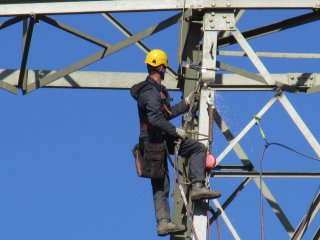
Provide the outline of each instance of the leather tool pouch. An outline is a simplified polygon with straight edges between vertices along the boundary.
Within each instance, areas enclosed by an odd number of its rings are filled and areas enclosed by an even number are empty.
[[[154,143],[145,141],[143,144],[143,149],[140,150],[139,145],[139,144],[136,145],[133,150],[133,154],[135,158],[136,169],[137,171],[138,176],[142,177],[155,179],[158,178],[163,178],[165,170],[164,167],[165,154],[164,147],[163,143]]]

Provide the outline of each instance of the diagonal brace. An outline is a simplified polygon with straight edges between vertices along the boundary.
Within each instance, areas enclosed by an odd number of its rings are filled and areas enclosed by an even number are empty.
[[[27,33],[26,39],[24,45],[23,54],[21,62],[20,71],[18,81],[18,88],[22,88],[23,84],[26,74],[26,69],[29,53],[31,42],[33,31],[34,26],[35,22],[35,16],[34,16],[30,17]]]
[[[249,30],[244,32],[243,31],[243,36],[248,40],[263,36],[264,36],[277,32],[292,28],[309,23],[319,20],[320,18],[319,12],[315,11],[315,12],[308,13],[303,15],[291,18],[278,22],[258,28]],[[218,44],[219,48],[223,47],[237,43],[237,40],[233,37],[235,36],[227,36],[229,37],[221,38],[218,40]]]
[[[292,240],[297,240],[302,238],[308,227],[311,223],[320,208],[320,192],[318,191],[315,198],[314,198],[308,211],[303,219],[297,228],[292,238]]]
[[[79,37],[92,43],[104,48],[108,48],[109,46],[109,44],[103,41],[88,35],[75,29],[61,23],[55,20],[44,15],[39,15],[38,18],[43,21],[55,27],[74,35]]]
[[[127,39],[109,47],[109,48],[96,53],[62,70],[60,70],[52,74],[47,76],[40,80],[39,84],[35,83],[32,83],[27,86],[27,92],[35,91],[38,87],[42,87],[56,80],[65,76],[82,68],[100,60],[116,52],[137,42],[169,27],[175,24],[179,21],[181,17],[181,12],[175,15],[139,33]]]
[[[273,82],[270,75],[268,71],[264,65],[251,47],[240,31],[236,27],[235,31],[231,31],[231,32],[238,42],[243,49],[246,53],[251,61],[270,86]]]
[[[17,16],[19,17],[15,17],[8,20],[0,24],[0,30],[15,24],[28,18],[27,16]]]
[[[274,213],[275,213],[279,220],[290,236],[292,236],[294,232],[294,228],[292,226],[290,222],[272,194],[268,187],[262,179],[262,192],[265,198],[268,202]],[[217,124],[220,129],[227,140],[230,142],[235,138],[224,121],[222,119],[219,113],[218,113],[215,108],[215,112],[214,117]],[[245,166],[250,167],[251,167],[253,172],[257,172],[254,168],[254,167],[242,148],[238,142],[234,147],[234,150],[236,154]],[[253,179],[258,188],[260,189],[260,180],[255,178]],[[222,205],[226,207],[229,205],[228,200]],[[242,183],[243,187],[247,184],[244,182]],[[238,193],[236,189],[235,194]],[[242,189],[240,188],[239,192]],[[240,184],[240,186],[238,188],[242,186]]]
[[[126,28],[116,19],[109,13],[106,12],[106,13],[101,14],[120,31],[127,37],[131,37],[134,35]],[[144,42],[139,41],[135,43],[144,53],[147,53],[151,51],[152,50],[143,43]],[[171,74],[173,76],[177,76],[177,74],[169,65],[167,68],[167,72]]]
[[[268,84],[264,78],[260,75],[250,72],[241,68],[236,67],[222,62],[217,61],[217,68],[227,71],[232,72],[241,76],[252,79],[256,81],[260,82],[264,84]]]
[[[320,146],[318,142],[312,133],[306,125],[300,116],[290,102],[284,93],[282,93],[278,98],[280,102],[291,118],[301,132],[308,142],[318,156],[319,158],[320,156]]]
[[[216,160],[218,165],[219,163],[219,162],[223,160],[223,159],[245,135],[256,123],[256,119],[252,119],[247,125],[238,135],[238,136],[231,140],[229,144],[222,153],[218,156]],[[260,111],[257,115],[258,117],[262,117],[275,102],[276,102],[277,98],[278,97],[272,97],[267,103]]]

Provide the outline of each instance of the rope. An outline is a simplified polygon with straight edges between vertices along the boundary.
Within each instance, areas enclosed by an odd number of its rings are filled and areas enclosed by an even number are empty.
[[[180,148],[181,142],[181,140],[180,140],[176,143],[175,152],[175,162],[174,166],[175,178],[175,185],[174,189],[178,185],[186,210],[187,219],[191,227],[192,232],[194,236],[195,240],[198,240],[198,238],[193,222],[192,218],[193,214],[192,210],[190,210],[188,205],[185,193],[182,186],[180,182],[179,183],[178,174],[180,173],[178,170],[178,153]],[[191,182],[182,174],[180,175],[185,178],[188,181],[186,182]]]

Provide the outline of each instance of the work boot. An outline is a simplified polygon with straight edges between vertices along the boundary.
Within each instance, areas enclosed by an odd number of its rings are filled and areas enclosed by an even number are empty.
[[[172,223],[169,219],[162,219],[158,221],[157,234],[160,236],[164,236],[173,233],[184,232],[186,229],[184,225],[180,225]]]
[[[194,201],[202,199],[213,199],[217,198],[221,196],[221,193],[218,191],[212,191],[204,186],[204,182],[200,182],[200,181],[192,184],[192,190],[190,194],[192,202],[193,201]]]

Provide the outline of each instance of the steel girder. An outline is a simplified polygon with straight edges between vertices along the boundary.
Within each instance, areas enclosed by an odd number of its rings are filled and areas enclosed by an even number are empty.
[[[276,75],[270,74],[259,58],[263,55],[271,57],[279,56],[284,57],[319,57],[315,54],[299,55],[272,53],[256,53],[248,42],[248,40],[319,20],[319,13],[316,11],[241,33],[237,27],[237,17],[232,13],[238,13],[244,9],[304,8],[317,10],[320,6],[318,0],[301,0],[292,2],[278,1],[263,1],[219,0],[157,1],[148,2],[147,1],[99,1],[59,2],[24,4],[0,4],[0,11],[2,16],[16,16],[0,24],[0,30],[29,18],[28,28],[26,31],[23,54],[20,68],[20,72],[4,70],[1,74],[0,88],[16,93],[18,87],[28,93],[40,87],[105,88],[128,88],[134,83],[123,81],[116,83],[109,79],[127,79],[128,73],[94,73],[76,72],[80,69],[130,45],[136,44],[145,52],[150,49],[140,41],[157,32],[181,21],[182,12],[140,33],[133,35],[108,13],[159,10],[177,10],[188,9],[184,12],[183,17],[180,46],[180,60],[189,61],[198,64],[202,63],[201,76],[209,80],[208,85],[213,88],[220,90],[272,90],[276,88],[291,91],[305,91],[314,92],[320,89],[319,75],[314,73],[292,73]],[[103,50],[64,69],[55,71],[29,71],[27,67],[29,48],[33,33],[35,20],[39,20],[86,40],[103,48]],[[236,175],[246,178],[234,191],[222,205],[217,200],[213,202],[236,240],[240,238],[227,215],[224,211],[247,185],[251,179],[255,182],[284,227],[291,237],[305,231],[308,225],[294,228],[282,210],[264,181],[260,183],[257,177],[258,173],[239,144],[240,140],[250,129],[255,123],[251,120],[247,127],[235,138],[216,111],[215,120],[230,144],[218,158],[218,162],[222,161],[229,151],[234,150],[248,172]],[[107,19],[120,29],[129,38],[114,45],[99,40],[46,16],[50,14],[89,13],[103,13]],[[219,53],[218,49],[236,43],[240,44],[244,51],[239,54],[249,56],[249,58],[260,74],[253,73],[222,62],[215,62],[215,56]],[[319,144],[290,103],[285,95],[277,95],[268,102],[258,115],[262,116],[272,105],[275,101],[279,100],[319,157]],[[194,87],[200,75],[192,70],[188,69],[180,69],[179,73],[172,72],[172,76],[168,76],[166,80],[169,88],[177,90],[176,81],[181,73],[179,88],[183,89],[185,94],[189,93]],[[179,195],[175,195],[175,212],[174,219],[182,219],[183,208],[182,203],[178,204]],[[315,216],[319,208],[319,196],[314,200],[316,204],[302,221],[310,215]],[[211,70],[216,67],[236,74],[216,74],[205,70]],[[231,20],[227,22],[224,17],[219,17],[219,10],[226,12]],[[305,176],[319,177],[319,172],[313,173],[301,173]],[[101,77],[89,83],[83,80],[89,76],[96,78]],[[200,44],[202,37],[202,31],[209,36]],[[139,73],[133,74],[129,76],[136,76],[136,81],[142,79]],[[178,169],[185,171],[188,166],[181,164]],[[300,173],[290,173],[292,177],[301,177]],[[278,176],[287,177],[286,173],[279,173]],[[278,173],[269,173],[270,178]],[[200,128],[206,128],[207,123],[203,124]],[[225,175],[233,178],[235,174]],[[201,112],[205,112],[204,103]],[[197,15],[193,12],[197,8]],[[206,97],[204,91],[202,97]],[[231,36],[226,35],[231,32]],[[240,53],[230,53],[236,55]],[[186,234],[184,238],[189,238]]]
[[[228,9],[273,9],[277,8],[286,9],[316,9],[320,8],[320,4],[318,0],[305,0],[285,1],[271,0],[273,1],[255,0],[246,1],[238,0],[179,0],[155,0],[151,1],[135,0],[103,1],[52,1],[48,2],[26,1],[17,0],[15,1],[4,1],[0,2],[0,11],[2,16],[9,15],[49,14],[63,14],[75,13],[120,12],[145,11],[176,10],[182,10],[183,8],[202,9],[211,9],[215,10]]]

